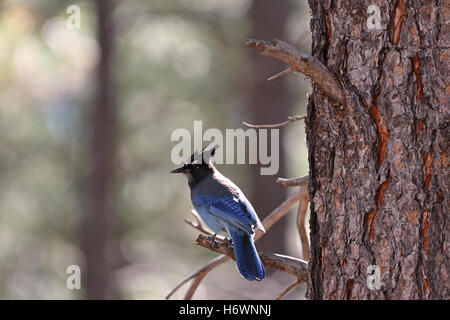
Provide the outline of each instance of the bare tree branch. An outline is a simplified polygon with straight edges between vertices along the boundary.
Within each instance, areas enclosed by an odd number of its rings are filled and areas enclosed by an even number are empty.
[[[307,282],[309,276],[308,263],[306,261],[288,256],[277,254],[265,252],[261,252],[261,260],[264,265],[277,269],[281,271],[286,272],[294,276],[298,277],[299,280],[303,282]]]
[[[297,279],[292,283],[278,295],[275,299],[275,300],[279,300],[284,296],[291,290],[295,287],[302,282],[298,279]]]
[[[328,70],[328,68],[315,58],[307,53],[304,53],[289,44],[279,40],[268,41],[252,39],[248,39],[245,46],[256,49],[263,55],[270,56],[288,63],[294,71],[300,72],[310,77],[312,81],[318,85],[329,97],[342,104],[345,104],[345,98],[342,86],[337,80],[334,74]]]
[[[278,221],[301,199],[302,194],[302,190],[299,189],[294,193],[290,195],[287,199],[276,208],[264,219],[262,223],[266,231],[267,231]],[[261,230],[258,229],[255,235],[255,241],[259,240],[264,234]]]
[[[299,116],[297,115],[295,116],[289,116],[287,121],[281,122],[283,123],[273,124],[266,124],[260,125],[250,124],[244,121],[242,122],[243,124],[244,125],[251,128],[264,129],[273,129],[280,128],[289,124],[293,122],[301,120],[306,118],[306,115]]]
[[[283,272],[286,272],[294,276],[301,281],[306,282],[308,279],[308,269],[307,262],[305,261],[288,256],[265,252],[259,252],[260,258],[264,266],[273,268]],[[211,238],[200,233],[196,241],[196,244],[211,250],[225,255],[235,259],[233,248],[230,242],[220,240],[211,242]]]
[[[308,200],[309,198],[308,193],[305,187],[302,187],[303,190],[302,197],[299,202],[298,212],[297,219],[297,225],[301,241],[302,247],[302,255],[304,260],[309,261],[309,242],[307,234],[305,227],[305,219],[308,206]]]
[[[195,292],[196,289],[206,274],[217,266],[230,259],[228,256],[222,256],[217,257],[198,270],[178,284],[166,297],[168,300],[179,288],[192,279],[196,278],[185,295],[184,300],[190,300]]]
[[[277,183],[285,187],[302,186],[306,186],[308,182],[309,178],[309,176],[305,176],[303,177],[287,179],[281,178],[276,179],[276,183]]]
[[[277,74],[268,78],[267,81],[272,81],[281,77],[293,71],[291,67],[287,68],[289,69],[284,70]]]
[[[197,222],[193,222],[187,219],[184,220],[186,223],[190,225],[194,228],[207,235],[213,236],[212,235],[214,234],[206,228],[197,212],[193,209],[192,208],[191,213]]]
[[[189,280],[194,279],[185,296],[185,300],[190,300],[201,281],[206,275],[210,271],[230,259],[228,256],[221,256],[214,259],[197,271],[184,280],[173,289],[166,297],[168,299],[183,285],[189,281]],[[264,219],[262,223],[266,231],[267,231],[289,211],[301,198],[301,194],[302,190],[298,190],[298,191],[289,196],[282,204],[275,209]],[[255,235],[255,242],[265,234],[258,229]]]

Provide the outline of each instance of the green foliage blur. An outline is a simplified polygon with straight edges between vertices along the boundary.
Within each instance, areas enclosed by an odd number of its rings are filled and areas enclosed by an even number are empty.
[[[183,177],[168,174],[174,165],[170,160],[170,152],[175,143],[169,140],[175,128],[193,129],[193,120],[203,120],[204,128],[240,128],[246,117],[248,98],[241,85],[248,75],[249,51],[244,45],[244,40],[251,35],[248,13],[251,0],[204,0],[148,1],[118,1],[114,12],[115,38],[113,78],[119,125],[119,136],[114,194],[115,222],[114,235],[121,257],[113,269],[113,281],[118,297],[129,299],[162,299],[179,282],[217,255],[194,245],[197,232],[183,222],[191,207],[186,182]],[[99,51],[96,29],[96,9],[92,1],[66,1],[48,0],[0,1],[0,299],[81,299],[85,297],[83,282],[81,290],[69,290],[66,286],[66,268],[70,265],[80,265],[83,271],[84,259],[80,246],[80,238],[88,154],[89,118],[94,104],[97,78],[95,74]],[[287,276],[282,284],[268,282],[274,289],[258,290],[257,284],[245,282],[236,271],[234,264],[228,263],[207,277],[197,293],[196,298],[272,298],[292,281]],[[284,129],[287,135],[282,145],[285,150],[296,150],[284,153],[292,178],[307,174],[307,151],[304,140],[304,125],[300,122]],[[308,14],[305,4],[295,4],[288,25],[291,39],[287,40],[309,49]],[[302,76],[291,74],[288,82],[297,96],[295,114],[304,114],[309,83]],[[223,166],[222,170],[244,190],[252,182],[245,179],[245,166]],[[81,9],[81,29],[71,31],[66,25],[68,5],[78,5]],[[299,240],[294,226],[286,236],[292,237],[292,254],[299,256]],[[183,289],[173,297],[183,298]]]

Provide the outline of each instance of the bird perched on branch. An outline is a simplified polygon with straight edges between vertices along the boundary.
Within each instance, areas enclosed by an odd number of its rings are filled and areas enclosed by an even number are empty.
[[[195,152],[185,162],[182,166],[171,171],[173,173],[182,173],[186,175],[191,192],[191,200],[193,205],[206,225],[215,233],[213,239],[218,234],[224,232],[231,236],[238,270],[246,280],[262,280],[265,276],[265,270],[256,250],[253,238],[255,233],[255,227],[265,232],[263,226],[250,203],[240,189],[230,180],[224,176],[216,169],[211,160],[219,146],[213,143],[207,146],[200,152]]]

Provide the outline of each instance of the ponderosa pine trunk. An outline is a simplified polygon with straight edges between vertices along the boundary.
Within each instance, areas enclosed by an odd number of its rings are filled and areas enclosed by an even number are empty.
[[[350,1],[308,0],[311,10],[312,54],[329,68],[350,95],[350,103],[344,106],[335,103],[314,85],[308,104],[306,129],[309,152],[310,173],[309,190],[311,205],[311,239],[310,276],[307,295],[308,299],[450,299],[450,239],[449,114],[450,2],[421,0],[354,0]],[[370,265],[378,267],[381,275],[379,289],[367,285],[367,279],[375,269]],[[371,5],[377,5],[381,18],[379,28],[367,24],[368,20],[376,26],[377,13]]]

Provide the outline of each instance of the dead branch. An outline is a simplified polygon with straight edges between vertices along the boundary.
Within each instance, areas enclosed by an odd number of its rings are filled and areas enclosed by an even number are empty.
[[[269,214],[262,222],[266,232],[278,221],[301,199],[302,194],[302,190],[298,189],[295,193],[291,194],[288,198]],[[264,234],[261,230],[258,229],[255,235],[255,241],[259,240]]]
[[[286,272],[294,276],[298,279],[304,282],[308,280],[308,269],[307,262],[305,261],[288,256],[265,252],[259,252],[260,258],[264,266],[273,268],[283,272]],[[232,245],[227,241],[217,240],[211,241],[210,237],[200,234],[196,240],[196,244],[211,250],[225,255],[235,259]]]
[[[184,222],[190,225],[194,228],[207,235],[213,235],[213,233],[206,228],[197,212],[193,209],[192,208],[191,213],[196,220],[197,221],[193,222],[187,219],[183,220],[186,221]]]
[[[196,278],[195,279],[190,287],[186,293],[184,299],[186,300],[190,300],[195,292],[196,288],[197,288],[201,281],[206,275],[208,272],[224,262],[230,259],[228,256],[222,256],[217,257],[195,272],[181,282],[173,289],[171,291],[166,297],[168,300],[179,288],[192,279]]]
[[[309,242],[307,234],[305,227],[305,219],[308,206],[308,200],[309,198],[308,193],[305,187],[301,188],[303,189],[302,197],[299,202],[298,212],[297,219],[297,225],[302,246],[302,256],[304,260],[309,261]]]
[[[299,116],[297,115],[295,116],[289,116],[287,121],[281,122],[283,123],[273,124],[264,124],[260,125],[250,124],[244,121],[242,122],[243,124],[244,125],[251,128],[264,129],[275,129],[280,128],[289,124],[293,122],[301,120],[306,118],[306,115]]]
[[[281,271],[286,272],[296,277],[303,282],[307,282],[309,277],[308,264],[306,261],[288,256],[277,254],[265,252],[261,252],[262,255],[261,260],[264,265],[277,269]]]
[[[307,53],[304,53],[289,44],[279,40],[268,41],[252,39],[248,39],[245,46],[256,49],[263,55],[270,56],[288,63],[294,71],[300,72],[310,77],[312,81],[318,85],[324,92],[326,94],[334,100],[342,104],[345,104],[345,98],[342,86],[337,80],[334,74],[328,70],[328,68],[315,58]]]
[[[302,282],[298,279],[295,279],[297,280],[292,283],[278,295],[275,299],[275,300],[279,300],[295,287]]]
[[[184,298],[186,300],[190,300],[195,292],[202,279],[206,276],[206,274],[218,266],[230,259],[230,256],[221,256],[212,260],[202,268],[198,270],[180,283],[165,297],[168,299],[182,286],[190,280],[194,279],[186,294]],[[298,190],[298,191],[289,196],[284,202],[270,213],[262,222],[266,232],[289,211],[300,199],[302,190]],[[258,229],[255,235],[255,242],[265,234]]]
[[[277,183],[285,187],[302,186],[306,186],[308,182],[309,178],[309,176],[305,176],[303,177],[287,179],[281,178],[276,179],[276,183]]]
[[[281,77],[293,71],[291,67],[287,68],[289,69],[284,70],[277,74],[268,78],[267,81],[272,81]]]

